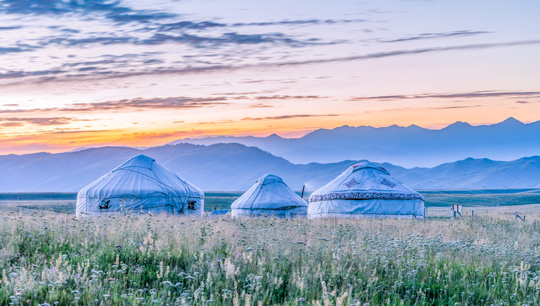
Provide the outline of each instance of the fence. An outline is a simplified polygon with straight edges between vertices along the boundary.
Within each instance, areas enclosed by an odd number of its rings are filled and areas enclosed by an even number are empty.
[[[509,220],[526,221],[535,221],[540,220],[540,211],[537,206],[533,208],[519,206],[517,207],[510,206],[502,207],[463,207],[458,213],[453,211],[451,206],[446,207],[425,207],[425,216],[428,218],[442,218],[449,219],[454,217],[457,218],[493,218]]]

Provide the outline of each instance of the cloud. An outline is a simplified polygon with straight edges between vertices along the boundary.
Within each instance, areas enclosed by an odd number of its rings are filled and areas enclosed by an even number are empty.
[[[76,79],[97,79],[120,78],[136,76],[153,75],[169,75],[167,74],[181,75],[197,73],[208,73],[220,71],[231,71],[252,68],[268,68],[291,67],[296,66],[367,60],[409,55],[415,55],[427,53],[443,52],[459,50],[474,50],[514,46],[531,45],[540,44],[540,40],[530,40],[526,41],[518,41],[499,43],[475,44],[405,50],[398,50],[343,57],[294,61],[289,61],[240,65],[212,65],[195,67],[191,66],[183,67],[177,67],[173,66],[166,68],[152,69],[152,67],[147,67],[143,70],[126,72],[107,69],[96,71],[89,74],[78,74],[73,71],[65,71],[64,69],[54,69],[38,71],[9,71],[0,74],[0,79],[7,79],[29,77],[40,77],[33,80],[33,82],[38,83],[57,81],[57,75],[63,74],[63,80],[69,81]],[[12,83],[4,85],[12,85],[17,83]],[[65,75],[69,72],[72,72],[68,75]]]
[[[329,98],[327,97],[320,96],[314,95],[302,96],[282,95],[275,95],[271,96],[259,96],[255,97],[255,99],[260,100],[292,100],[311,99],[318,99]]]
[[[195,98],[191,97],[169,97],[165,98],[137,98],[91,103],[73,103],[61,108],[47,108],[25,109],[14,109],[0,110],[0,113],[8,114],[37,113],[66,112],[68,113],[83,112],[98,112],[127,110],[162,109],[188,109],[228,105],[227,98],[223,97]],[[29,121],[25,119],[35,119],[33,118],[19,118],[19,121]],[[71,119],[63,117],[59,117],[58,120]],[[0,118],[1,121],[7,118]],[[46,122],[45,118],[40,118]],[[39,117],[36,121],[39,122]],[[52,120],[53,118],[47,118]]]
[[[152,45],[168,43],[172,42],[189,44],[195,46],[199,46],[235,44],[243,45],[244,44],[284,44],[297,47],[306,45],[323,44],[316,39],[310,39],[302,41],[291,38],[282,33],[252,34],[241,34],[234,32],[224,33],[219,36],[205,36],[189,34],[184,33],[179,35],[162,34],[160,33],[156,34],[150,38],[137,41],[131,41],[131,43],[136,44]]]
[[[28,123],[41,126],[59,125],[63,125],[71,123],[73,121],[81,121],[72,118],[64,117],[53,117],[31,118],[21,118],[5,117],[0,119],[0,125],[5,126],[20,126],[24,123]]]
[[[132,22],[143,23],[147,23],[151,21],[177,17],[177,15],[168,13],[144,10],[135,10],[128,7],[120,5],[121,1],[117,0],[36,0],[4,0],[0,2],[3,13],[25,15],[57,15],[78,14],[82,15],[86,18],[98,17],[102,17],[119,24]]]
[[[531,45],[540,44],[540,40],[529,40],[525,41],[518,41],[498,43],[473,44],[442,47],[437,47],[417,49],[407,50],[398,50],[361,55],[324,59],[320,59],[300,61],[294,61],[271,64],[267,64],[266,66],[291,66],[313,64],[318,64],[340,62],[345,62],[363,60],[375,59],[398,56],[438,52],[461,50],[468,50],[483,49],[503,47],[525,45]]]
[[[336,114],[298,114],[296,115],[283,115],[279,116],[261,117],[246,117],[241,119],[241,120],[246,121],[251,121],[270,120],[275,120],[292,119],[299,118],[320,117],[336,117],[340,115]]]
[[[323,19],[325,20],[317,19],[305,19],[303,20],[285,20],[262,22],[236,23],[219,23],[211,21],[183,21],[172,23],[163,24],[159,28],[160,31],[197,30],[201,30],[213,28],[234,27],[261,26],[272,26],[295,25],[311,25],[334,24],[340,24],[364,22],[367,21],[362,19]]]
[[[107,15],[108,18],[118,23],[127,23],[131,22],[146,23],[156,20],[168,19],[176,17],[175,14],[156,12],[129,12],[131,13],[119,14],[111,14]]]
[[[431,93],[425,94],[403,95],[374,96],[360,97],[355,97],[351,99],[351,101],[384,100],[397,100],[420,99],[445,99],[468,98],[479,98],[502,97],[520,97],[535,96],[540,95],[540,92],[513,92],[491,91],[477,91],[475,92],[464,93],[444,94],[435,94]]]
[[[476,104],[478,105],[470,105],[452,106],[447,106],[433,107],[427,108],[425,109],[440,110],[454,109],[458,109],[475,108],[482,107],[485,105],[480,105]]]
[[[77,39],[54,38],[42,45],[59,44],[71,46],[74,46],[94,44],[107,45],[115,44],[119,44],[136,43],[133,38],[129,37],[121,37],[106,36],[102,37],[92,37]]]
[[[67,1],[61,0],[1,0],[3,12],[11,14],[45,14],[49,15],[64,14],[76,12],[97,12],[120,13],[129,12],[130,8],[119,6],[120,1],[96,0],[91,0],[77,1],[71,0]]]
[[[365,111],[364,113],[368,114],[369,113],[375,113],[396,112],[406,112],[424,110],[441,110],[462,109],[475,108],[484,107],[484,105],[477,104],[475,105],[466,105],[450,106],[446,106],[424,107],[419,107],[415,108],[411,107],[397,108],[386,109],[370,111]]]
[[[168,97],[166,98],[143,98],[125,99],[117,101],[110,101],[94,103],[73,103],[70,107],[64,108],[60,108],[59,111],[64,111],[71,112],[75,111],[82,112],[88,112],[105,111],[129,109],[188,109],[206,107],[211,107],[219,105],[227,105],[226,98],[222,97],[201,98],[179,97]]]
[[[17,53],[24,52],[32,50],[28,48],[14,47],[0,47],[0,55],[4,54],[13,53]]]
[[[0,79],[4,79],[17,78],[32,76],[46,76],[46,78],[42,81],[47,81],[55,78],[51,78],[51,76],[58,74],[65,73],[68,71],[64,70],[61,70],[51,69],[53,70],[49,70],[27,71],[9,71],[4,73],[0,73]]]
[[[19,29],[23,27],[19,26],[0,26],[0,31],[7,30]]]
[[[433,39],[439,38],[458,37],[471,36],[492,33],[485,31],[474,31],[464,30],[462,31],[458,31],[438,33],[425,33],[407,37],[390,40],[380,40],[380,42],[390,43],[399,42],[418,40]]]
[[[275,106],[271,105],[258,103],[257,104],[253,104],[248,107],[252,108],[270,108]]]
[[[323,42],[316,38],[302,39],[296,39],[283,33],[242,34],[235,32],[230,32],[211,35],[204,35],[181,32],[182,33],[168,33],[156,32],[146,37],[128,32],[122,32],[114,33],[99,33],[104,35],[99,35],[91,34],[86,37],[79,35],[75,38],[64,35],[50,36],[40,38],[38,43],[33,45],[16,45],[8,47],[0,47],[0,54],[5,53],[27,52],[44,48],[50,46],[75,47],[85,47],[93,45],[103,45],[101,46],[124,44],[142,46],[150,46],[174,43],[187,45],[195,47],[219,47],[231,45],[253,45],[262,44],[285,45],[293,47],[298,47],[320,45],[327,45],[341,43],[337,41]]]
[[[526,101],[520,100],[522,101],[517,101],[514,103],[521,104],[533,104],[540,103],[540,100],[534,101]],[[534,97],[536,98],[540,98],[540,97]]]
[[[287,25],[310,25],[331,24],[350,23],[367,22],[363,19],[327,19],[323,20],[319,19],[305,19],[303,20],[285,20],[265,22],[238,23],[231,24],[231,26],[235,26],[239,27],[246,26],[266,26]]]
[[[209,21],[196,22],[192,21],[179,21],[181,22],[170,23],[164,24],[159,27],[159,31],[166,31],[189,30],[199,30],[211,28],[221,27],[225,27],[228,25],[226,24]]]

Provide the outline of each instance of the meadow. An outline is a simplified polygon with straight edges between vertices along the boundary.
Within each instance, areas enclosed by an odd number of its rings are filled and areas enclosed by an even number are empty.
[[[195,219],[160,216],[127,216],[76,219],[71,215],[40,211],[25,213],[11,211],[0,214],[0,305],[286,305],[540,305],[540,222],[517,222],[489,218],[433,219],[425,220],[363,219],[317,220],[295,219],[231,219],[227,217]]]
[[[17,195],[0,195],[0,305],[540,305],[540,220],[540,204],[496,207],[475,206],[491,212],[472,218],[430,218],[423,220],[368,219],[333,219],[321,220],[265,218],[261,219],[201,218],[139,215],[76,219],[72,213],[74,202],[70,196],[50,194],[44,197],[35,194]],[[214,193],[207,197],[207,210],[227,208],[239,193]],[[527,222],[515,221],[506,210],[519,209],[527,213]],[[486,197],[495,197],[497,193],[491,192]],[[450,193],[446,201],[454,201]],[[483,193],[470,192],[473,197]],[[433,192],[436,197],[442,197],[441,193]],[[465,197],[463,191],[455,196]]]

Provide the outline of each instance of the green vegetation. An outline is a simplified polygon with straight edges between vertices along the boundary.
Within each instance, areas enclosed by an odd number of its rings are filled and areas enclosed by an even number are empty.
[[[540,204],[540,194],[537,189],[495,189],[493,190],[463,190],[441,191],[420,191],[426,200],[425,207],[448,207],[452,204],[460,204],[466,207],[481,207],[504,206],[522,205],[531,204]],[[0,193],[0,206],[5,205],[27,209],[42,210],[46,210],[64,213],[75,213],[75,208],[76,194],[72,193]],[[230,209],[230,205],[244,192],[205,192],[205,210],[209,212],[215,209]],[[310,194],[305,194],[304,199],[308,199]]]
[[[9,212],[0,216],[0,304],[27,305],[50,304],[71,305],[352,305],[540,305],[540,222],[514,222],[490,219],[428,220],[363,219],[319,220],[293,219],[193,219],[173,217],[125,216],[75,219],[71,216],[44,212],[23,215]]]
[[[523,192],[517,193],[459,193],[451,192],[445,193],[441,192],[433,193],[427,193],[421,192],[425,199],[425,205],[428,207],[448,207],[452,204],[460,204],[467,207],[481,207],[504,206],[524,205],[533,204],[540,204],[540,193]]]

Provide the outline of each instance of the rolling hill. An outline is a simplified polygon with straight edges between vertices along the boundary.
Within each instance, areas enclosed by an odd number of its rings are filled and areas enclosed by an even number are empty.
[[[283,158],[271,154],[255,147],[249,147],[239,144],[216,144],[207,146],[190,144],[179,144],[151,148],[142,150],[124,147],[106,147],[54,154],[44,153],[21,155],[0,155],[0,192],[75,192],[131,157],[140,154],[148,155],[183,178],[208,191],[237,191],[246,190],[260,176],[267,173],[273,173],[282,177],[294,190],[300,190],[305,183],[308,191],[312,191],[328,182],[351,165],[357,162],[350,160],[333,163],[324,163],[294,164]],[[408,169],[387,163],[380,164],[408,186],[418,189],[470,189],[493,188],[540,188],[540,156],[534,156],[518,159],[510,162],[468,158],[457,162],[447,163],[431,168],[414,168]]]

